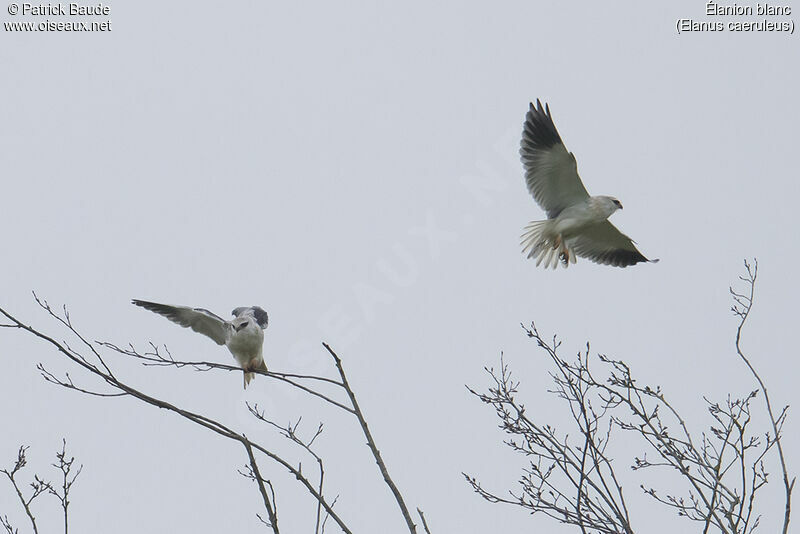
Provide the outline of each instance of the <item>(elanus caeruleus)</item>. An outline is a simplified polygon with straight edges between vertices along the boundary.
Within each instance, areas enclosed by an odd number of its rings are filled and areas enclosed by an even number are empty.
[[[560,262],[564,267],[576,262],[576,256],[582,256],[596,263],[624,267],[641,262],[655,262],[659,260],[649,260],[639,252],[630,238],[622,233],[606,219],[623,206],[619,200],[610,196],[590,196],[578,175],[576,160],[573,154],[566,149],[553,122],[548,106],[537,100],[537,107],[532,102],[526,116],[520,150],[528,189],[536,201],[547,213],[548,220],[530,222],[521,236],[523,251],[530,258],[536,258],[536,266],[542,265],[555,269]]]
[[[205,309],[168,305],[133,299],[131,303],[159,314],[180,325],[207,336],[220,345],[226,345],[244,371],[244,388],[256,376],[252,371],[268,371],[262,353],[263,347],[264,331],[268,325],[268,316],[265,310],[257,306],[249,307],[238,307],[232,311],[233,320],[227,321]]]

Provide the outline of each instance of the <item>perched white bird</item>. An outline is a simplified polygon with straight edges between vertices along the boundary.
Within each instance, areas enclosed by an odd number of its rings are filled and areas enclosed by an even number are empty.
[[[228,322],[206,309],[168,305],[133,299],[132,303],[166,317],[173,322],[207,336],[220,345],[226,345],[244,371],[244,388],[255,376],[254,370],[267,372],[267,368],[263,358],[263,347],[264,331],[268,325],[268,316],[265,310],[257,306],[236,308],[232,312],[234,319]]]
[[[576,256],[584,257],[596,263],[624,267],[641,262],[655,262],[659,260],[649,260],[638,251],[631,239],[622,233],[607,220],[615,211],[622,208],[620,201],[610,196],[589,196],[578,174],[575,156],[566,149],[553,122],[548,106],[537,100],[537,107],[532,102],[526,116],[520,150],[528,189],[536,201],[547,213],[548,220],[530,222],[521,236],[523,251],[530,258],[536,258],[536,266],[556,268],[559,262],[565,267],[576,262]]]

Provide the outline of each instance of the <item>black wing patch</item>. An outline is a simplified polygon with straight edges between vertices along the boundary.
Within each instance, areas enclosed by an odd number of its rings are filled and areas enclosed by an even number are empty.
[[[257,306],[253,306],[252,309],[253,316],[258,324],[262,329],[266,329],[268,325],[268,315],[266,311],[261,308]]]

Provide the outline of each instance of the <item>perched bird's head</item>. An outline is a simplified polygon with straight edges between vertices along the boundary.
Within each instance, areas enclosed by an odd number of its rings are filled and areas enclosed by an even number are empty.
[[[251,307],[239,307],[234,309],[231,313],[235,318],[244,318],[251,317],[257,325],[262,329],[266,329],[268,325],[268,313],[259,306],[253,306]]]

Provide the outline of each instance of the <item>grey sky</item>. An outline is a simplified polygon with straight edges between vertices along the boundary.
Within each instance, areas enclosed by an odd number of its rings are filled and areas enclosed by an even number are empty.
[[[741,271],[743,257],[759,257],[758,297],[745,342],[778,404],[798,404],[795,338],[797,239],[798,37],[779,33],[675,33],[676,18],[706,19],[704,1],[641,3],[470,2],[322,3],[230,2],[215,4],[140,1],[111,3],[111,33],[0,33],[0,159],[3,163],[0,223],[3,229],[2,305],[27,322],[55,331],[29,295],[32,289],[55,304],[67,303],[77,327],[94,340],[166,343],[177,357],[234,363],[229,353],[212,342],[129,304],[131,298],[199,306],[225,316],[236,306],[261,305],[270,313],[264,357],[276,371],[332,372],[320,343],[326,340],[341,354],[385,459],[410,505],[423,507],[435,532],[560,531],[551,521],[481,502],[459,475],[467,470],[495,488],[512,487],[522,460],[505,451],[493,415],[463,388],[487,384],[482,366],[497,364],[502,350],[521,383],[528,407],[559,424],[558,403],[546,394],[546,362],[518,325],[535,319],[542,330],[560,334],[566,355],[591,342],[593,349],[627,360],[643,381],[663,385],[700,429],[702,394],[717,398],[754,387],[732,351],[734,326],[727,289]],[[10,464],[20,443],[32,444],[28,459],[44,472],[63,436],[85,467],[72,495],[75,532],[258,532],[259,494],[235,472],[246,460],[236,448],[174,417],[128,400],[90,399],[43,383],[35,363],[81,376],[50,349],[16,332],[0,332],[0,464]],[[404,527],[354,424],[262,376],[243,394],[240,375],[145,368],[114,361],[134,385],[225,420],[281,449],[281,439],[246,416],[244,399],[258,401],[281,423],[302,415],[309,431],[321,420],[328,426],[319,443],[328,465],[329,492],[342,494],[337,506],[358,532],[401,532]],[[616,195],[625,206],[611,221],[659,263],[615,270],[581,260],[567,270],[543,271],[522,256],[517,240],[526,222],[545,217],[526,190],[517,151],[525,110],[538,97],[545,101],[590,193]],[[640,477],[628,473],[619,459],[636,523],[661,533],[691,528],[639,495]],[[272,468],[285,527],[301,533],[313,522],[308,501],[282,472]],[[797,419],[792,412],[784,444],[797,473]],[[53,500],[39,509],[47,531],[57,526]],[[781,511],[765,503],[763,531],[771,531]],[[0,482],[0,507],[24,525]],[[6,14],[1,20],[40,20]]]

